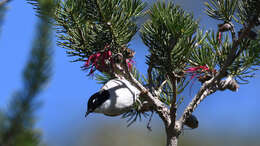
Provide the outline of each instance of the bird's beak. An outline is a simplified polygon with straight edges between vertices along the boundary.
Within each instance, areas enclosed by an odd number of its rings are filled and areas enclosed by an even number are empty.
[[[87,111],[85,115],[86,119],[87,117],[90,113],[90,111]]]

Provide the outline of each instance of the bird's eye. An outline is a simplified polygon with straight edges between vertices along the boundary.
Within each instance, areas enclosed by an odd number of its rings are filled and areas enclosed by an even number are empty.
[[[95,103],[97,99],[93,99],[93,101],[91,102]]]

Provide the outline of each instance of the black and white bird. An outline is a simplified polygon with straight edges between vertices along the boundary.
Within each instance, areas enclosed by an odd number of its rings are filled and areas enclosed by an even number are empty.
[[[96,113],[101,113],[108,116],[117,116],[126,112],[130,111],[140,94],[140,91],[135,87],[128,81],[124,79],[120,79],[116,78],[117,79],[112,79],[107,82],[100,90],[100,91],[94,94],[89,98],[88,103],[87,111],[85,117],[91,113],[93,112]]]

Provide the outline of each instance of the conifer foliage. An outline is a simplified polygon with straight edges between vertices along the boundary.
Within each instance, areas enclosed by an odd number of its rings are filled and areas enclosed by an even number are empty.
[[[84,1],[78,0],[67,0],[60,3],[59,9],[57,9],[56,14],[56,24],[58,28],[58,37],[60,38],[59,45],[69,50],[66,52],[72,56],[76,56],[78,60],[84,60],[93,54],[100,52],[104,52],[105,48],[111,50],[113,54],[118,53],[123,53],[125,48],[137,31],[137,26],[135,20],[140,16],[143,9],[145,5],[139,0],[127,1],[129,0],[88,0]]]
[[[196,31],[198,25],[196,21],[194,20],[192,15],[187,13],[178,6],[171,2],[166,5],[165,3],[159,3],[151,8],[148,13],[151,18],[144,25],[141,31],[141,36],[144,42],[149,48],[150,53],[147,57],[147,64],[151,65],[152,67],[157,68],[160,72],[164,72],[165,74],[169,74],[173,72],[178,72],[183,71],[187,64],[185,64],[186,60],[188,56],[195,47],[195,39],[192,37]]]

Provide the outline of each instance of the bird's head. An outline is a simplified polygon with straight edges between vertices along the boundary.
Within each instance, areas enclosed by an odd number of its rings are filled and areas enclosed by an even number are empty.
[[[85,115],[86,118],[90,113],[94,112],[98,107],[100,107],[108,98],[109,100],[109,92],[106,90],[100,90],[100,91],[94,94],[89,98],[88,102],[87,111]]]

